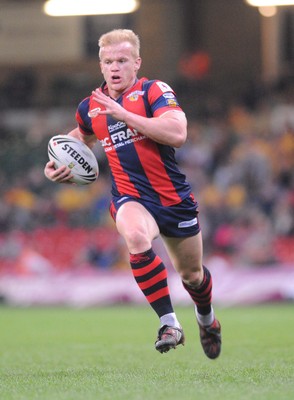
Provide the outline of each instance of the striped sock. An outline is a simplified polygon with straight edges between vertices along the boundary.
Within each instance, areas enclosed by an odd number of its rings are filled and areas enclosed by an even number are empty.
[[[167,280],[167,271],[160,257],[155,254],[151,248],[145,252],[137,254],[130,254],[130,262],[134,278],[151,306],[160,318],[161,317],[166,314],[173,313],[173,308],[171,302]]]
[[[204,275],[203,280],[199,287],[193,287],[183,282],[183,285],[191,297],[195,304],[197,308],[197,313],[201,315],[206,315],[211,313],[212,309],[211,305],[212,293],[212,278],[210,273],[208,269],[203,265]]]

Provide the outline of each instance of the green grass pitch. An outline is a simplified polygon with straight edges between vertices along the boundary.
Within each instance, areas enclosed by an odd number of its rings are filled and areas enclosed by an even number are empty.
[[[177,314],[185,330],[186,344],[166,354],[160,354],[153,349],[158,324],[157,317],[149,307],[114,307],[82,309],[60,308],[0,308],[0,400],[166,400],[171,399],[190,400],[194,399],[217,400],[294,400],[294,304],[277,305],[254,307],[215,309],[223,327],[223,349],[220,359],[210,360],[205,357],[200,346],[197,327],[194,318],[193,308],[176,307]]]

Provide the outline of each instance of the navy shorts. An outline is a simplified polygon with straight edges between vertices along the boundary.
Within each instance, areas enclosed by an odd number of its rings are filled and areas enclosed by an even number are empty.
[[[129,201],[136,201],[146,208],[154,218],[157,223],[161,234],[167,237],[188,237],[193,236],[199,233],[200,227],[198,217],[198,204],[194,199],[192,195],[181,202],[181,203],[168,207],[127,195],[123,195],[118,197],[113,197],[110,207],[110,212],[113,219],[115,220],[117,212],[120,206]]]

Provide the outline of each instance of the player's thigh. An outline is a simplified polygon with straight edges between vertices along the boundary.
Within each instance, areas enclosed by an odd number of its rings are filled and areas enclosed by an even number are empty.
[[[129,247],[134,246],[136,242],[142,243],[143,242],[148,242],[148,246],[152,247],[151,246],[152,240],[156,238],[159,234],[159,229],[155,220],[148,210],[144,206],[139,203],[135,201],[130,201],[123,204],[119,209],[116,216],[116,224],[118,231],[125,239]],[[148,249],[132,249],[132,251],[143,251]]]
[[[183,238],[169,238],[165,237],[164,241],[168,249],[173,261],[173,263],[177,271],[181,273],[182,275],[189,274],[193,272],[198,272],[202,270],[203,250],[202,236],[201,231],[196,235],[191,237]]]

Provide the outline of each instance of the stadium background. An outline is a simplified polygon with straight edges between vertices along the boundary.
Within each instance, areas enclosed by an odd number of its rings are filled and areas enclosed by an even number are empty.
[[[68,304],[78,306],[144,301],[129,272],[126,250],[108,214],[109,178],[105,159],[98,145],[95,150],[99,161],[101,172],[97,183],[86,188],[56,186],[44,178],[43,168],[47,158],[47,142],[56,133],[64,133],[75,126],[74,113],[79,101],[101,82],[97,59],[97,39],[102,32],[118,27],[133,28],[141,36],[143,65],[141,75],[164,80],[174,87],[189,120],[189,140],[177,153],[179,163],[192,185],[200,206],[206,264],[213,272],[215,279],[215,302],[221,305],[253,304],[270,300],[294,300],[294,7],[284,7],[272,18],[262,17],[256,8],[248,7],[243,0],[141,0],[141,9],[129,15],[53,18],[42,15],[42,0],[0,0],[0,156],[1,160],[0,183],[0,296],[3,303],[21,305],[44,304]],[[160,240],[154,245],[167,264],[175,301],[183,304],[188,301],[172,268]]]

